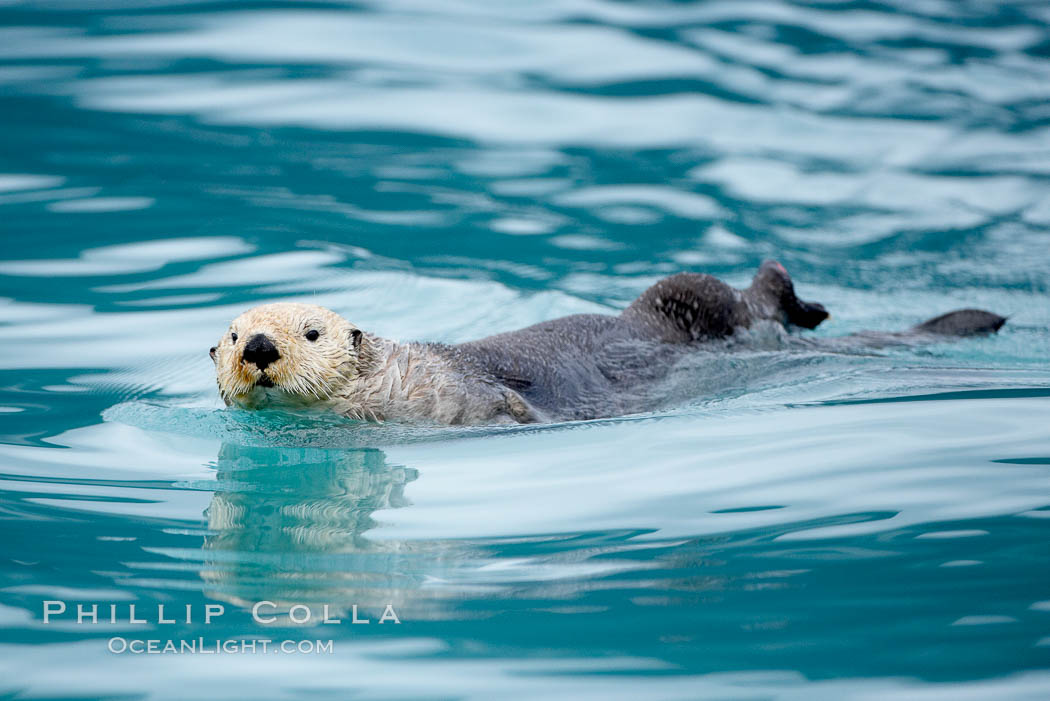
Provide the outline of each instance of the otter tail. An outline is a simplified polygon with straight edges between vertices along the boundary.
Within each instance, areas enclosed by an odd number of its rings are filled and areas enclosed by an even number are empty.
[[[947,313],[928,320],[912,328],[909,333],[928,335],[955,336],[963,337],[967,336],[995,334],[1006,322],[1007,318],[987,311],[976,309],[963,309]]]

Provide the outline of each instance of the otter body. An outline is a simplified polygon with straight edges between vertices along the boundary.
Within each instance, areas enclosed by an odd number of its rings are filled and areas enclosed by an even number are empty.
[[[277,407],[331,411],[360,420],[412,420],[449,424],[529,423],[599,418],[648,409],[653,396],[645,391],[666,377],[680,355],[763,322],[812,329],[829,316],[822,305],[799,300],[786,269],[772,260],[762,265],[751,286],[739,291],[710,276],[683,272],[655,283],[619,315],[584,314],[560,318],[462,344],[400,343],[362,332],[331,311],[310,305],[278,304],[259,306],[238,317],[211,355],[216,364],[219,389],[226,404],[249,408]],[[834,342],[871,347],[998,331],[1005,318],[979,310],[963,310],[943,315],[902,333],[858,334]]]

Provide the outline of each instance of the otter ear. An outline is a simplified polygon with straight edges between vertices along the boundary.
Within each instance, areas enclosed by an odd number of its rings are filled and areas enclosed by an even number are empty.
[[[209,353],[210,358],[214,361],[216,361],[216,357],[217,347],[212,347],[210,348]]]
[[[355,349],[359,348],[361,344],[363,335],[361,330],[355,328],[351,330],[350,335],[351,346]]]

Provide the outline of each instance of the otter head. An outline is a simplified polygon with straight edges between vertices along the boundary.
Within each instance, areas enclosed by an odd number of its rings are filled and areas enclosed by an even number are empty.
[[[217,345],[209,350],[215,364],[219,390],[226,404],[249,408],[271,405],[307,406],[326,400],[357,377],[366,360],[367,342],[360,330],[332,311],[318,306],[292,303],[275,303],[252,308],[235,319]]]

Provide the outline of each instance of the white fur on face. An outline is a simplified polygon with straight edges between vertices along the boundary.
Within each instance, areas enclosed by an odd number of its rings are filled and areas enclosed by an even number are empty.
[[[211,355],[215,363],[219,390],[226,404],[252,408],[268,404],[284,404],[305,406],[326,400],[356,376],[360,333],[354,326],[332,311],[318,306],[293,303],[275,303],[252,308],[235,319]],[[280,357],[261,371],[252,363],[243,361],[243,353],[249,340],[259,334],[265,335],[276,347]],[[272,389],[257,385],[264,375],[273,385]],[[319,332],[316,341],[308,340],[307,334],[312,331]]]

